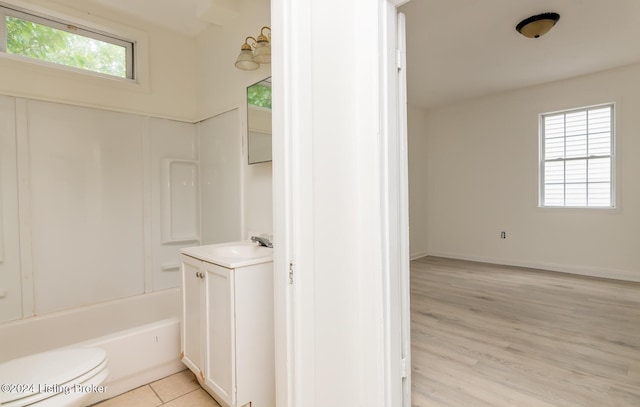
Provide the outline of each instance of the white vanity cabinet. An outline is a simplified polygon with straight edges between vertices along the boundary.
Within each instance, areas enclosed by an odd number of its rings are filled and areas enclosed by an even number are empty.
[[[204,379],[204,371],[200,369],[204,367],[204,341],[203,339],[205,331],[205,285],[204,278],[201,277],[201,261],[182,255],[182,303],[183,307],[181,333],[181,339],[182,351],[181,356],[183,363],[198,375],[200,379]]]
[[[273,295],[273,274],[271,261],[254,264],[243,264],[239,267],[231,268],[212,263],[210,259],[193,258],[197,253],[184,249],[181,258],[183,310],[182,339],[182,362],[196,374],[201,385],[223,406],[236,407],[275,407],[275,391]],[[234,265],[233,261],[223,264]]]

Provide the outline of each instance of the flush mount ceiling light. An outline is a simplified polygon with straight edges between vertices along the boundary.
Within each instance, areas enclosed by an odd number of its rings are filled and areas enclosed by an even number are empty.
[[[550,12],[533,16],[522,20],[516,27],[517,31],[526,37],[531,38],[538,38],[546,33],[556,24],[560,17],[559,14]]]
[[[235,63],[236,68],[243,70],[255,70],[262,64],[269,64],[271,61],[271,47],[270,43],[271,37],[271,32],[270,27],[266,26],[261,28],[260,34],[257,39],[251,36],[247,37],[244,43],[241,47],[241,51]],[[264,31],[268,31],[266,35]]]

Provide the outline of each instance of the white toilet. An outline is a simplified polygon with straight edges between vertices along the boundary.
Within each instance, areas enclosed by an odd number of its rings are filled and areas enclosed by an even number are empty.
[[[67,348],[36,354],[0,363],[0,406],[5,407],[31,406],[44,407],[82,407],[94,393],[106,391],[101,385],[108,376],[107,359],[105,350],[94,348]]]

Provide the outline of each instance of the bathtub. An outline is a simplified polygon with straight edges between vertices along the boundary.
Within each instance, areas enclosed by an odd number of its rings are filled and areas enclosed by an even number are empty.
[[[103,303],[66,311],[0,324],[0,362],[18,357],[59,348],[74,346],[97,346],[106,350],[109,361],[109,376],[105,384],[107,392],[96,394],[91,403],[112,397],[184,369],[179,357],[180,351],[180,290],[176,288]]]

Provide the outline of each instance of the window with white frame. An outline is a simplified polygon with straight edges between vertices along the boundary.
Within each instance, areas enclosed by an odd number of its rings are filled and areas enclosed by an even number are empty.
[[[614,207],[614,170],[615,166],[614,143],[614,104],[608,104],[541,115],[540,124],[540,207]]]
[[[79,26],[50,17],[34,13],[29,11],[0,4],[0,52],[89,71],[120,78],[134,79],[134,42],[106,33]]]

